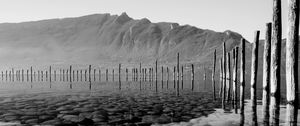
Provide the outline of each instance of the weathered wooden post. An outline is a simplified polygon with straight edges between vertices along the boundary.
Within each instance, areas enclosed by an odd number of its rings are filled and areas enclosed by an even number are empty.
[[[49,80],[51,83],[51,67],[50,65],[49,72]]]
[[[75,70],[73,70],[73,81],[75,81]]]
[[[46,69],[46,81],[48,81],[48,71]]]
[[[31,73],[31,84],[33,79],[32,80],[33,75],[32,77],[33,72],[32,69],[32,65],[30,69]]]
[[[94,81],[96,81],[96,69],[94,69]]]
[[[227,82],[226,78],[227,74],[226,76],[226,69],[227,71],[226,66],[226,44],[224,41],[223,46],[223,87],[222,102],[222,108],[225,109],[225,105],[226,93],[226,80]]]
[[[288,0],[288,34],[286,44],[286,84],[287,102],[286,121],[286,125],[289,126],[295,126],[297,125],[298,107],[298,95],[299,97],[298,90],[298,62],[299,50],[298,52],[299,46],[299,36],[298,38],[299,32],[299,7],[300,5],[299,0]]]
[[[99,75],[99,82],[101,82],[101,69],[99,67],[99,73],[98,71]]]
[[[237,91],[238,79],[237,81],[238,75],[237,77],[238,73],[238,59],[239,47],[236,47],[235,49],[235,53],[234,58],[235,56],[234,61],[234,72],[235,74],[233,75],[234,79],[233,85],[234,85],[233,93],[234,97],[233,96],[234,101],[233,101],[236,115],[238,112],[238,96]]]
[[[6,72],[6,76],[5,74],[6,78],[6,82],[8,77],[7,74],[7,69]]]
[[[112,69],[112,80],[114,83],[114,69]]]
[[[54,70],[54,81],[56,81],[56,70]]]
[[[63,83],[65,80],[65,70],[63,68]]]
[[[125,71],[126,73],[126,81],[128,81],[128,69],[127,67]]]
[[[271,23],[267,23],[266,26],[266,33],[264,46],[263,63],[263,95],[262,99],[263,111],[262,110],[263,116],[263,123],[265,126],[269,126],[269,114],[270,96],[270,62],[271,46],[270,48],[271,42],[271,33],[272,25]]]
[[[121,80],[121,64],[119,64],[118,77],[119,75],[119,83]]]
[[[168,90],[169,77],[169,67],[167,67],[167,88]]]
[[[156,59],[155,66],[155,70],[156,68],[155,74],[155,78],[156,90],[157,92],[157,83],[158,79],[157,81],[158,77],[158,74],[157,76],[158,70],[158,65],[157,67],[158,61]]]
[[[69,71],[68,73],[69,70],[67,68],[66,73],[66,80],[68,83],[69,75]],[[46,76],[46,78],[47,78],[47,77]]]
[[[216,99],[215,96],[215,74],[216,60],[216,49],[214,52],[213,62],[213,66],[212,77],[212,81],[213,95],[213,99],[215,100]]]
[[[2,75],[1,73],[2,79],[3,82],[3,71],[1,71]]]
[[[241,121],[240,119],[241,124],[244,124],[244,106],[245,100],[244,102],[245,94],[245,39],[242,38],[241,41],[241,46],[240,44],[241,48],[240,46],[241,49],[240,54],[241,52],[240,73],[240,111],[241,119],[240,117]]]
[[[174,90],[176,87],[176,66],[174,66],[173,71],[173,76],[174,86]]]
[[[12,80],[13,82],[14,80],[14,69],[12,67],[12,74],[11,72]]]
[[[108,69],[106,69],[106,83],[108,80]]]
[[[184,76],[184,68],[182,64],[181,69],[181,87],[183,90],[183,84],[184,78],[183,80]]]
[[[80,71],[80,80],[81,82],[83,77],[82,70],[80,70]]]
[[[222,59],[222,57],[219,62],[220,62],[220,73],[219,77],[220,75],[219,84],[219,97],[222,98],[222,94],[223,90],[222,92],[223,88],[223,66],[222,61],[223,63]]]
[[[27,68],[27,82],[29,82],[29,70]]]
[[[24,80],[24,70],[22,68],[22,83]]]
[[[142,68],[141,71],[141,80],[144,81],[144,68]]]
[[[40,81],[40,71],[38,69],[38,81]],[[23,76],[23,69],[22,71],[22,76]],[[22,81],[23,81],[23,77],[22,77]]]
[[[149,70],[149,78],[148,76],[150,83],[151,81],[151,70],[153,69],[149,68],[148,72]]]
[[[89,75],[89,86],[90,84],[89,88],[91,91],[91,65],[89,65],[89,71],[88,69]]]
[[[195,65],[191,64],[191,86],[192,92],[194,89],[194,66]]]
[[[9,81],[12,81],[11,72],[10,70],[9,73]]]
[[[79,70],[76,70],[76,77],[77,75],[76,79],[77,77],[77,83],[79,80]]]
[[[205,64],[203,67],[204,73],[203,78],[204,84],[204,88],[206,91],[206,71]]]
[[[231,97],[231,87],[230,83],[231,79],[231,68],[230,70],[231,63],[230,56],[230,52],[227,53],[226,64],[226,71],[227,69],[226,73],[227,71],[226,77],[226,81],[227,79],[226,84],[227,90],[226,88],[227,91],[226,92],[227,94],[226,99],[228,103],[229,103],[231,99],[230,95]]]
[[[41,71],[41,81],[43,81],[43,71]]]
[[[87,70],[85,70],[85,81],[87,81]]]
[[[257,122],[257,96],[256,92],[257,79],[258,63],[258,51],[259,41],[259,37],[260,31],[256,31],[255,34],[255,38],[252,47],[252,53],[251,70],[251,100],[251,104],[252,110],[251,108],[252,121],[252,125],[258,125]]]
[[[270,71],[271,73],[270,92],[271,97],[270,102],[270,110],[271,125],[278,126],[279,124],[279,120],[280,110],[279,106],[280,102],[280,64],[281,60],[280,56],[281,48],[282,32],[281,25],[281,0],[273,0],[273,24],[272,22],[273,27],[272,32],[271,53],[271,67]]]
[[[163,80],[164,80],[163,76],[164,72],[163,74],[164,70],[163,72],[163,65],[161,68],[161,73],[162,71],[161,75],[162,87],[163,89]]]
[[[179,78],[180,74],[179,76],[180,71],[179,64],[179,53],[177,53],[177,96],[179,96],[179,82],[180,76]]]

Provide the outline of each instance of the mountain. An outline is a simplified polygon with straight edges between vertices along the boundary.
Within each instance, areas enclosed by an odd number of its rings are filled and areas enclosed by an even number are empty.
[[[17,67],[17,68],[33,66],[38,67],[44,67],[50,65],[55,65],[60,66],[73,64],[74,65],[84,65],[91,64],[101,66],[115,65],[119,63],[126,64],[135,64],[141,62],[144,64],[153,64],[156,58],[162,64],[171,64],[175,63],[177,53],[180,53],[180,58],[181,62],[186,63],[196,62],[202,64],[211,63],[213,51],[217,48],[218,56],[221,56],[222,48],[222,43],[225,41],[229,50],[240,43],[241,35],[232,31],[216,32],[211,30],[203,29],[188,25],[180,25],[176,23],[165,22],[153,23],[149,20],[145,18],[137,20],[130,17],[125,13],[120,14],[122,15],[97,14],[74,18],[54,19],[38,21],[18,23],[8,23],[0,24],[0,58],[4,60],[0,61],[1,68]]]

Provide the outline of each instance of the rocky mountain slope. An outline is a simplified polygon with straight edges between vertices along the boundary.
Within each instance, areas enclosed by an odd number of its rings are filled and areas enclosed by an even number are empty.
[[[133,19],[123,12],[121,15],[97,14],[74,18],[56,19],[19,23],[10,23],[0,24],[0,56],[1,60],[0,65],[4,68],[15,66],[26,67],[31,65],[38,66],[74,64],[74,65],[87,64],[96,64],[111,65],[119,63],[130,64],[141,62],[145,64],[153,63],[156,58],[162,63],[174,63],[178,51],[182,62],[194,62],[203,63],[211,61],[211,57],[214,49],[218,49],[218,55],[221,54],[222,44],[225,41],[230,50],[239,43],[242,36],[239,34],[231,31],[217,32],[210,30],[202,29],[187,25],[180,26],[179,24],[175,23],[162,22],[158,23],[153,23],[146,18],[138,20]]]

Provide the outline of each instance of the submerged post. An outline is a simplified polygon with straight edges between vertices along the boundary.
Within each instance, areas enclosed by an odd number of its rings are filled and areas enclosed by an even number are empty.
[[[223,70],[222,57],[220,60],[220,73],[219,77],[220,75],[219,84],[219,97],[222,98],[222,94],[223,90],[222,92],[223,88]]]
[[[179,78],[180,80],[179,75],[180,71],[179,64],[179,53],[177,53],[177,96],[179,96]]]
[[[251,104],[252,110],[251,108],[252,121],[252,125],[258,125],[257,120],[257,96],[256,92],[257,78],[258,62],[258,51],[259,41],[259,37],[260,31],[256,31],[255,34],[255,38],[252,47],[252,53],[251,70],[251,100]]]
[[[158,64],[157,66],[158,63],[156,59],[155,66],[155,70],[156,68],[155,74],[155,78],[156,90],[157,92],[157,84],[158,74],[157,76],[158,70]]]
[[[194,89],[194,66],[195,65],[191,64],[191,84],[192,92]]]
[[[270,125],[269,124],[269,114],[270,96],[270,63],[271,47],[271,33],[272,25],[271,23],[267,23],[266,27],[266,33],[264,46],[263,63],[263,95],[262,99],[263,113],[263,124],[266,126]]]
[[[230,61],[231,63],[230,58],[230,52],[227,53],[226,64],[226,71],[227,69],[226,73],[227,71],[226,76],[226,88],[227,86],[226,91],[227,95],[226,93],[227,96],[226,97],[227,102],[230,102],[231,98],[230,100],[231,93],[230,95],[231,91],[230,93],[231,89],[231,84],[230,86],[231,77],[231,69],[230,68],[231,64]]]
[[[279,126],[280,108],[279,109],[280,100],[280,66],[281,58],[280,60],[281,48],[282,33],[281,24],[281,0],[273,0],[273,21],[272,25],[273,25],[272,33],[271,52],[271,70],[270,68],[271,73],[270,92],[271,97],[270,102],[270,111],[271,125]]]
[[[227,70],[226,67],[226,45],[224,41],[223,46],[223,87],[222,102],[222,108],[225,109],[225,105],[226,93],[226,81],[227,83],[226,77],[227,79],[226,70]]]
[[[241,52],[240,73],[240,111],[241,119],[240,121],[242,125],[244,122],[244,106],[245,100],[244,102],[245,94],[245,39],[242,38],[241,41],[241,46],[240,44],[241,48],[240,46],[241,49],[240,54]]]
[[[163,82],[164,78],[163,77],[163,71],[164,73],[163,69],[163,65],[161,68],[162,73],[161,74],[162,87],[163,89]]]
[[[108,69],[106,69],[106,81],[108,81]]]
[[[51,83],[51,67],[50,65],[49,72],[49,80]]]
[[[236,47],[235,50],[235,54],[234,58],[235,56],[235,60],[234,63],[235,61],[234,65],[235,64],[234,68],[235,66],[234,73],[235,73],[234,78],[235,78],[234,81],[235,79],[234,84],[234,93],[233,91],[234,99],[234,105],[236,115],[238,112],[238,96],[237,91],[238,83],[238,79],[237,81],[238,75],[237,77],[238,73],[238,59],[239,47]]]
[[[298,55],[299,57],[299,50],[298,52],[299,46],[299,36],[298,38],[299,32],[299,7],[300,5],[299,0],[288,0],[288,34],[286,44],[286,84],[287,102],[286,121],[286,125],[289,126],[295,126],[297,125],[298,107],[298,96],[299,98],[298,89],[298,64],[299,60]]]
[[[216,49],[214,52],[213,61],[213,65],[212,78],[212,82],[213,96],[214,101],[216,99],[215,94],[215,74],[216,60]]]

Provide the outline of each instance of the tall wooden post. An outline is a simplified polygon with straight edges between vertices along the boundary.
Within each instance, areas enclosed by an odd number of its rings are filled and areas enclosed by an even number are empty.
[[[27,82],[29,82],[29,70],[27,68]]]
[[[43,71],[41,71],[41,81],[43,81]]]
[[[191,64],[191,84],[192,92],[194,89],[194,66],[195,65]]]
[[[49,80],[51,83],[51,65],[49,68]]]
[[[226,99],[228,103],[229,103],[231,99],[230,100],[231,96],[230,98],[231,94],[231,87],[230,83],[231,79],[231,68],[230,70],[231,63],[230,52],[227,53],[226,64],[226,71],[227,69],[226,73],[227,71],[226,76],[226,81],[227,79],[226,84],[227,90],[226,88],[227,92],[226,90],[227,95],[226,93]]]
[[[31,84],[33,79],[32,78],[33,71],[32,70],[32,65],[30,69],[31,73]]]
[[[241,119],[240,121],[242,125],[244,122],[244,106],[245,100],[244,102],[245,94],[245,39],[242,38],[241,41],[241,46],[240,44],[241,51],[239,52],[241,52],[240,73],[240,111]]]
[[[101,82],[101,70],[100,68],[98,74],[99,72],[99,82]]]
[[[279,124],[280,110],[279,106],[280,102],[280,67],[281,57],[280,59],[281,49],[282,34],[281,23],[281,0],[273,0],[273,21],[272,26],[273,24],[272,34],[271,53],[271,74],[270,93],[271,97],[270,102],[270,110],[271,125],[276,126],[280,125]]]
[[[270,96],[270,63],[271,45],[271,33],[272,25],[271,23],[267,23],[266,27],[266,33],[264,47],[263,65],[263,95],[262,99],[263,111],[263,123],[265,126],[269,126],[269,114]]]
[[[114,83],[114,69],[112,69],[112,80]]]
[[[126,81],[128,81],[128,68],[126,68]]]
[[[257,96],[256,92],[257,78],[258,62],[258,51],[259,41],[259,37],[260,31],[256,31],[255,34],[255,38],[252,47],[252,53],[251,70],[251,81],[250,79],[251,87],[251,103],[252,111],[251,109],[252,121],[252,125],[258,125],[257,122]]]
[[[108,69],[106,69],[106,81],[108,81]]]
[[[212,82],[213,96],[214,101],[216,99],[215,94],[215,74],[216,60],[216,49],[214,52],[213,61],[213,65],[212,78]]]
[[[65,80],[65,70],[63,68],[63,83]]]
[[[158,79],[157,81],[158,77],[158,73],[157,75],[158,71],[158,64],[157,66],[158,63],[156,59],[155,66],[155,70],[156,68],[155,74],[155,78],[156,90],[157,92],[157,83]]]
[[[235,54],[234,58],[235,56],[234,60],[235,58],[234,65],[234,69],[235,67],[234,71],[235,75],[233,77],[235,78],[233,84],[234,82],[234,88],[233,92],[234,98],[233,96],[234,102],[233,100],[235,111],[235,113],[238,113],[238,96],[237,91],[238,79],[237,81],[238,75],[237,77],[238,73],[238,59],[239,47],[236,47],[235,50]]]
[[[169,77],[169,67],[167,67],[167,87],[168,89]]]
[[[179,64],[179,53],[177,53],[177,96],[179,96],[179,79],[180,79],[179,75],[180,71]]]
[[[56,81],[56,70],[54,70],[54,81]]]
[[[121,89],[121,64],[119,64],[119,89]]]
[[[80,80],[82,81],[82,70],[80,70],[80,77],[81,79]]]
[[[221,57],[220,62],[220,73],[219,77],[220,75],[219,84],[219,97],[222,98],[222,94],[223,90],[222,92],[223,88],[223,65],[222,61],[223,62]]]
[[[59,72],[60,81],[62,81],[61,77],[62,73],[61,68]]]
[[[173,76],[174,86],[174,90],[176,87],[176,66],[174,66],[173,71]]]
[[[141,72],[142,67],[140,62],[139,69],[139,78],[141,83],[142,74],[142,70]]]
[[[286,125],[289,126],[297,126],[298,106],[298,95],[299,97],[298,90],[298,60],[299,50],[298,52],[299,46],[299,36],[298,38],[299,32],[299,7],[300,5],[299,0],[288,0],[288,33],[286,45],[286,83],[287,89],[286,87],[287,98],[287,102],[286,121]]]
[[[72,82],[72,65],[70,65],[70,71],[69,69],[70,73],[69,71],[70,77],[70,82]]]
[[[163,80],[164,80],[163,76],[164,72],[163,74],[164,70],[163,72],[163,65],[161,68],[161,73],[162,71],[161,75],[162,87],[163,89]]]
[[[22,83],[24,80],[24,70],[22,68]]]
[[[94,69],[94,81],[96,81],[96,69]]]
[[[184,79],[183,80],[184,76],[184,68],[182,64],[181,69],[181,86],[183,90],[183,85],[184,81],[183,83]]]
[[[85,70],[85,81],[87,81],[87,70]]]
[[[226,93],[226,85],[227,79],[226,81],[227,77],[226,73],[227,75],[226,70],[227,72],[226,61],[227,61],[226,58],[226,45],[224,41],[223,46],[223,69],[224,67],[223,72],[223,79],[224,77],[223,82],[223,88],[222,103],[222,108],[225,109],[225,105]]]

